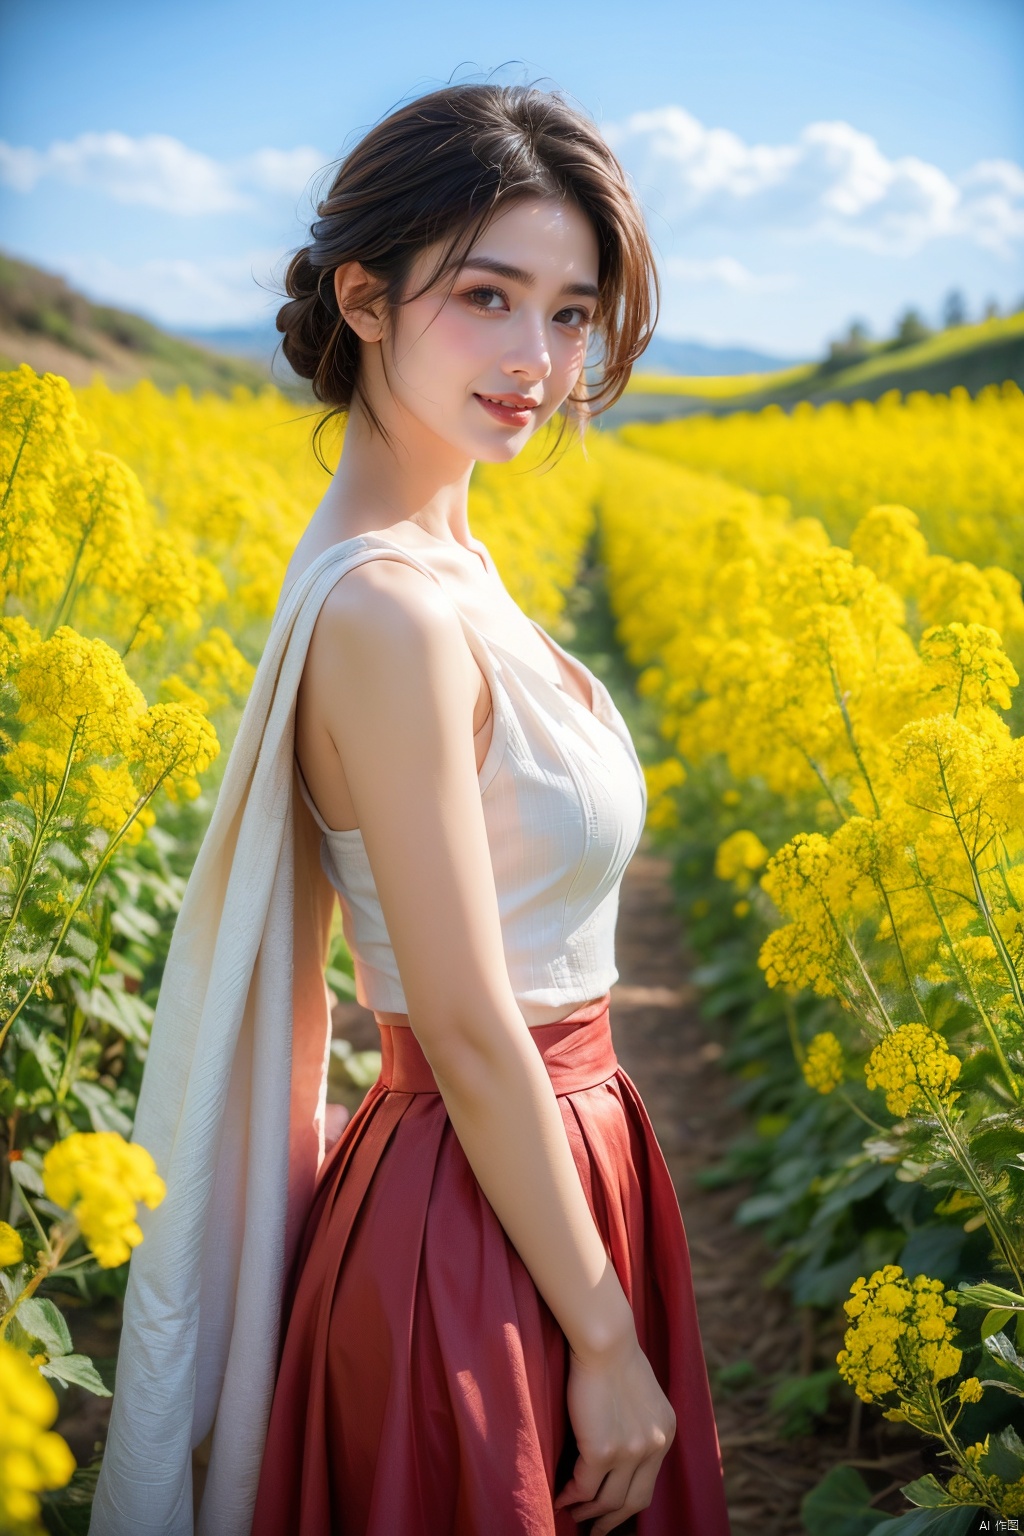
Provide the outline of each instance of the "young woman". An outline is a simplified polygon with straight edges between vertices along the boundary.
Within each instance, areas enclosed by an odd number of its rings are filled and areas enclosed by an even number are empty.
[[[242,1433],[245,1340],[239,1333],[260,1252],[247,1227],[230,1262],[209,1258],[192,1294],[207,1305],[192,1370],[210,1338],[220,1354],[190,1401],[197,1470],[213,1449],[197,1529],[266,1536],[544,1536],[581,1529],[655,1536],[726,1536],[728,1520],[681,1215],[664,1159],[635,1086],[616,1063],[608,1017],[619,884],[644,826],[644,778],[625,724],[602,683],[521,612],[466,517],[473,463],[510,461],[560,411],[577,424],[618,397],[650,334],[655,278],[642,216],[619,165],[593,125],[554,92],[470,84],[428,94],[384,119],[342,162],[305,246],[291,261],[279,324],[288,360],[330,408],[347,413],[344,454],[292,558],[259,681],[229,768],[240,758],[214,840],[239,858],[230,827],[294,816],[296,847],[315,847],[341,905],[361,1002],[375,1011],[382,1042],[382,1074],[306,1185],[290,1185],[285,1250],[270,1340],[248,1345],[275,1352],[272,1382],[259,1376]],[[142,1379],[121,1361],[94,1536],[122,1531],[132,1471],[126,1405]],[[266,1010],[268,919],[246,978],[255,1022],[247,1072],[274,1092],[258,1022]],[[299,854],[263,881],[271,907],[286,884],[296,946],[323,918],[306,899]],[[276,1177],[249,1119],[249,1138],[209,1152],[213,1184],[228,1186],[230,1160]],[[291,1162],[299,1121],[295,1084],[314,1058],[296,1032],[307,964],[292,989]],[[143,1278],[125,1307],[132,1360],[145,1348]],[[216,1240],[209,1206],[194,1229],[208,1249]],[[187,1529],[180,1497],[162,1529]],[[222,1200],[226,1241],[241,1220]],[[260,764],[279,764],[257,795]],[[220,1278],[234,1300],[211,1301]]]

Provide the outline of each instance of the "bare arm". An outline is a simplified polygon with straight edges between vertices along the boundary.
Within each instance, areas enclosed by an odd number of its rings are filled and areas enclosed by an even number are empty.
[[[508,977],[473,746],[472,719],[480,678],[455,611],[429,579],[402,563],[389,560],[359,566],[339,581],[324,603],[313,633],[300,690],[300,707],[321,731],[317,750],[336,750],[357,815],[406,995],[410,1022],[433,1071],[457,1137],[485,1195],[581,1362],[597,1362],[636,1347],[634,1319],[583,1192],[550,1079],[516,1002]]]
[[[434,1073],[452,1124],[479,1184],[570,1343],[567,1406],[579,1450],[574,1472],[553,1501],[581,1520],[596,1517],[592,1536],[606,1534],[651,1501],[659,1467],[676,1433],[676,1416],[638,1342],[633,1316],[587,1203],[550,1079],[521,1014],[508,978],[473,743],[473,715],[480,677],[458,618],[445,595],[425,575],[390,559],[359,566],[339,580],[318,616],[299,692],[299,718],[305,740],[327,772],[343,775],[368,854],[403,984],[412,1026]]]

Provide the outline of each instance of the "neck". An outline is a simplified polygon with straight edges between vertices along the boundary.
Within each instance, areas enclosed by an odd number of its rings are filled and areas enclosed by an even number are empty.
[[[328,511],[343,538],[410,520],[436,539],[469,545],[468,490],[474,461],[441,440],[392,400],[373,400],[373,406],[388,435],[384,437],[371,421],[357,393],[348,416],[342,455],[322,505]]]

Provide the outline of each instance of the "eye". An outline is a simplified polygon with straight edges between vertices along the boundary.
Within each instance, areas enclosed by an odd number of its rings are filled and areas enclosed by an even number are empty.
[[[464,297],[471,303],[473,307],[488,312],[497,313],[505,302],[505,296],[502,291],[494,287],[486,286],[478,286],[466,291]],[[494,299],[499,300],[498,305],[487,301]]]
[[[590,311],[582,306],[569,306],[559,311],[555,316],[556,320],[570,325],[575,329],[581,329],[590,324],[592,319]]]

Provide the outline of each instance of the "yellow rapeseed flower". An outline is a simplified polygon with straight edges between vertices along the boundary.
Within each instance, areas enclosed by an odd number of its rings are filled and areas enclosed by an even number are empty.
[[[113,1267],[124,1262],[144,1236],[135,1219],[137,1200],[141,1200],[150,1208],[156,1208],[166,1193],[165,1181],[156,1173],[154,1159],[144,1147],[126,1141],[115,1132],[74,1133],[53,1145],[43,1158],[43,1179],[46,1196],[75,1217],[87,1244],[103,1267]]]
[[[916,1109],[927,1112],[932,1100],[946,1101],[961,1069],[960,1060],[949,1051],[941,1035],[921,1022],[913,1021],[897,1028],[876,1045],[869,1058],[865,1071],[867,1086],[872,1089],[880,1088],[885,1092],[887,1108],[893,1114],[902,1118]]]
[[[911,1282],[900,1266],[888,1265],[868,1278],[858,1277],[843,1307],[851,1321],[836,1361],[842,1376],[866,1403],[895,1394],[903,1401],[913,1401],[926,1388],[957,1373],[963,1353],[952,1344],[957,1307],[939,1280],[919,1275]]]
[[[92,755],[124,754],[134,741],[136,723],[145,710],[145,699],[140,689],[129,677],[117,652],[103,640],[86,638],[67,626],[60,626],[50,639],[38,642],[23,655],[18,674],[20,717],[35,738],[67,751],[74,735],[74,759]]]
[[[49,1429],[57,1416],[59,1406],[55,1392],[24,1353],[6,1340],[0,1340],[0,1529],[12,1536],[37,1530],[41,1507],[38,1495],[42,1490],[65,1486],[75,1470],[75,1460],[64,1438]]]
[[[204,770],[218,755],[220,748],[215,730],[202,712],[186,703],[170,702],[153,704],[139,720],[132,753],[141,781],[147,790],[160,782],[173,800],[179,789],[189,798],[195,798],[200,788],[196,775]]]
[[[826,1031],[815,1035],[809,1044],[802,1066],[803,1077],[810,1087],[825,1095],[834,1091],[843,1082],[844,1066],[843,1052],[840,1042],[832,1032]]]
[[[769,857],[768,850],[754,832],[742,828],[731,834],[717,848],[715,862],[715,874],[721,880],[732,881],[737,892],[743,893],[750,889],[756,872],[765,865]]]
[[[0,1268],[10,1267],[21,1262],[24,1255],[23,1242],[19,1233],[7,1221],[0,1221]]]

